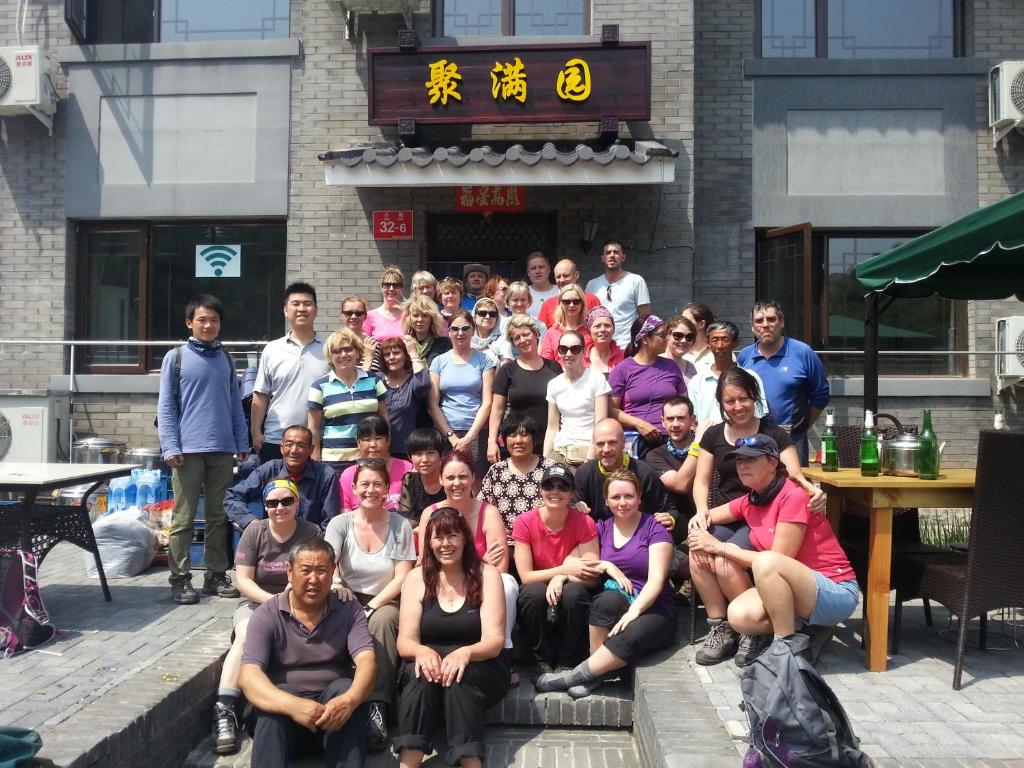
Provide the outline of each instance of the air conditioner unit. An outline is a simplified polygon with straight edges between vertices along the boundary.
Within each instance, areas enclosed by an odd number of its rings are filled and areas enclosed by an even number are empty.
[[[55,396],[44,393],[13,391],[0,394],[0,462],[53,462],[67,457],[68,452],[69,397],[65,396]]]
[[[56,111],[58,98],[56,83],[58,68],[57,60],[47,51],[39,46],[0,47],[0,115],[13,115],[32,114],[47,126],[52,134],[52,118]]]
[[[1024,316],[1013,316],[996,320],[996,352],[1006,352],[1015,354],[1001,354],[997,356],[996,365],[996,371],[997,377],[1016,380],[1024,377]],[[1000,384],[1000,389],[1007,385]]]

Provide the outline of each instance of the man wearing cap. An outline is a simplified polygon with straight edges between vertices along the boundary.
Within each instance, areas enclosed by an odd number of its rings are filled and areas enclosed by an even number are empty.
[[[254,708],[251,730],[253,735],[252,768],[268,768],[289,765],[296,746],[323,747],[326,765],[341,768],[360,768],[365,764],[368,723],[366,700],[376,681],[376,662],[373,642],[362,606],[355,600],[344,602],[330,589],[336,560],[332,546],[321,539],[314,538],[301,541],[289,551],[286,589],[258,606],[249,621],[241,664],[239,687]]]
[[[569,259],[561,259],[554,267],[555,284],[559,290],[567,285],[573,284],[580,285],[580,274],[577,264]],[[554,314],[560,298],[556,295],[544,301],[539,313],[538,319],[548,327],[554,327]],[[586,292],[584,298],[586,308],[584,312],[584,317],[591,310],[600,305],[600,301],[596,295]]]
[[[285,429],[280,447],[280,458],[262,464],[240,482],[228,489],[224,499],[224,507],[229,520],[236,529],[242,531],[256,518],[251,509],[252,502],[261,501],[261,491],[267,483],[276,478],[290,478],[301,492],[297,517],[317,525],[324,530],[328,523],[340,510],[340,495],[336,474],[328,464],[310,459],[313,446],[312,432],[305,426],[296,424]]]
[[[655,471],[644,461],[630,457],[625,452],[625,435],[622,427],[615,419],[607,418],[595,425],[593,436],[596,458],[584,462],[576,472],[574,480],[575,491],[573,499],[578,508],[588,512],[597,522],[612,517],[604,497],[604,480],[607,475],[620,468],[627,469],[637,475],[641,484],[641,510],[653,515],[657,521],[670,531],[676,530],[679,513]],[[685,536],[685,523],[679,526],[678,535]]]
[[[490,276],[489,266],[479,263],[467,263],[463,269],[463,280],[466,290],[460,305],[462,309],[472,312],[477,300],[482,297],[485,285]]]

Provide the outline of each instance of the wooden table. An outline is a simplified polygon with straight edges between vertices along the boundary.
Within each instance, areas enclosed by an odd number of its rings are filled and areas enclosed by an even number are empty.
[[[4,511],[0,506],[0,528],[15,527],[18,531],[18,542],[21,550],[35,552],[38,565],[53,546],[60,540],[70,541],[94,555],[105,599],[109,602],[111,598],[86,507],[64,507],[57,505],[36,505],[39,493],[82,484],[93,484],[82,501],[101,484],[115,477],[127,475],[139,465],[123,464],[10,463],[2,462],[0,466],[0,491],[11,491],[21,495],[21,505]]]
[[[802,468],[804,475],[813,482],[818,482],[828,495],[827,515],[834,530],[838,531],[842,498],[870,509],[869,560],[864,612],[865,622],[865,665],[871,671],[886,671],[887,663],[890,579],[892,543],[893,508],[915,508],[972,507],[975,471],[971,469],[951,469],[942,471],[937,480],[881,475],[877,477],[863,477],[858,469],[841,469],[836,472],[823,472],[819,466]]]

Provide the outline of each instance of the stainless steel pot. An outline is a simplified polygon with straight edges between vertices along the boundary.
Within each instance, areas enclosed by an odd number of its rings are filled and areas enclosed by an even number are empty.
[[[171,474],[170,468],[163,459],[160,450],[155,448],[132,448],[127,451],[125,455],[125,463],[132,464],[136,464],[146,469],[157,469],[167,475]]]
[[[881,474],[910,477],[917,477],[916,459],[920,446],[920,441],[917,435],[904,433],[882,441],[882,451]]]
[[[96,437],[76,441],[72,447],[72,463],[97,464],[117,464],[124,463],[124,459],[126,447],[125,443]]]

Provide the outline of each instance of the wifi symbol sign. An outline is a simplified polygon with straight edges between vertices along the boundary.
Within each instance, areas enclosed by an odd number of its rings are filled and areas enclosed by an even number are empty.
[[[241,245],[196,245],[196,277],[240,277],[240,267]]]

